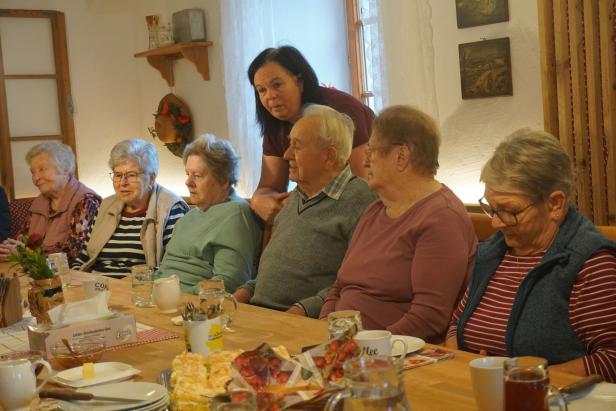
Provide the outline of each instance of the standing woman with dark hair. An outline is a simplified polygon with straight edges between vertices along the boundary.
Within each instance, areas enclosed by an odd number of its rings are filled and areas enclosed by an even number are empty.
[[[313,103],[329,106],[347,115],[353,120],[355,127],[352,152],[349,162],[354,175],[365,177],[365,170],[363,166],[365,146],[370,135],[374,114],[371,109],[352,96],[339,90],[319,86],[318,79],[314,71],[303,55],[293,46],[283,46],[278,48],[268,48],[263,51],[253,60],[248,70],[248,77],[255,90],[256,115],[263,135],[263,154],[261,175],[259,185],[252,198],[251,204],[256,213],[267,222],[271,222],[282,207],[284,199],[288,196],[286,192],[288,183],[288,162],[282,158],[289,145],[289,133],[293,125],[301,116],[302,105]]]

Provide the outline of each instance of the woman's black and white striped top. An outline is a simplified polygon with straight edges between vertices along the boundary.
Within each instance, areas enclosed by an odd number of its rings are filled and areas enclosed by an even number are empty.
[[[132,266],[146,263],[144,251],[140,238],[140,234],[143,223],[145,220],[146,210],[136,213],[128,213],[123,211],[118,225],[114,233],[99,254],[91,270],[111,277],[122,278],[130,272]],[[184,204],[178,203],[171,208],[169,218],[166,224],[163,234],[163,246],[165,248],[172,235],[172,232],[175,224],[179,218],[183,217],[187,211]],[[79,266],[90,259],[87,253],[87,244],[90,238],[90,233],[88,233],[87,241],[81,253],[76,261],[76,265]],[[91,226],[95,225],[96,219]]]

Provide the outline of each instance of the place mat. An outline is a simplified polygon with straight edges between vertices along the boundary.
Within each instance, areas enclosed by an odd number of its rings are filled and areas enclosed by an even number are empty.
[[[176,333],[163,329],[149,327],[151,328],[147,330],[137,331],[137,341],[111,347],[107,348],[107,351],[128,348],[140,345],[145,344],[167,340],[175,339],[180,336]]]

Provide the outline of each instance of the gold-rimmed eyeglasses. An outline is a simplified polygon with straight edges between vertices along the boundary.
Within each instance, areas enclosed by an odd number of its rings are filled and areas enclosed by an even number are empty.
[[[536,204],[536,202],[531,203],[527,205],[521,209],[516,211],[510,210],[501,210],[492,208],[486,200],[484,196],[478,200],[479,205],[485,214],[492,218],[496,215],[505,225],[510,226],[516,226],[519,222],[517,217],[532,206]]]
[[[141,172],[138,172],[130,171],[125,173],[119,172],[110,172],[109,175],[113,182],[120,182],[125,178],[129,183],[133,183],[137,181],[139,176],[145,173]]]

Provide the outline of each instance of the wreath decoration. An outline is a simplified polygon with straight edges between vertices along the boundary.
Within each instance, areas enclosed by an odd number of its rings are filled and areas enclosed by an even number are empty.
[[[160,139],[171,152],[176,156],[181,157],[185,147],[192,140],[193,126],[189,110],[186,104],[173,94],[167,94],[160,102],[158,106],[157,112],[153,114],[155,119],[155,126],[148,129],[152,137]]]

